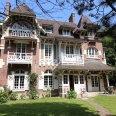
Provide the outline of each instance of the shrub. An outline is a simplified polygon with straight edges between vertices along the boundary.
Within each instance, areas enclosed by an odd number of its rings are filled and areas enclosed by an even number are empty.
[[[37,91],[30,91],[28,95],[29,97],[29,99],[37,99],[39,97]]]
[[[17,100],[18,98],[18,94],[16,93],[11,93],[10,98],[10,100]]]
[[[51,89],[47,88],[49,89],[47,89],[45,94],[42,94],[42,98],[51,97]]]
[[[0,91],[0,103],[6,103],[8,100],[8,96],[6,92],[1,90]]]
[[[73,90],[69,91],[67,91],[67,98],[70,99],[76,99],[77,95],[77,93]]]
[[[11,92],[6,86],[2,87],[5,89],[1,90],[0,91],[0,103],[6,103],[8,101],[9,97],[9,96],[11,93]]]
[[[22,100],[26,99],[26,95],[25,94],[21,94],[20,97],[21,101]]]

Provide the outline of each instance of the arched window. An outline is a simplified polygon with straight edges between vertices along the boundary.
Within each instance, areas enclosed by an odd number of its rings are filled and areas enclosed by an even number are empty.
[[[98,50],[96,48],[90,47],[87,49],[87,57],[98,57]]]
[[[25,73],[24,70],[20,69],[19,69],[15,71],[15,74],[24,74]]]
[[[50,70],[46,70],[44,73],[44,87],[45,89],[50,88],[54,87],[53,86],[53,84],[52,71]]]
[[[12,27],[12,36],[16,36],[27,37],[31,37],[32,33],[32,29],[31,25],[27,22],[23,21],[19,21],[15,23],[14,23]]]

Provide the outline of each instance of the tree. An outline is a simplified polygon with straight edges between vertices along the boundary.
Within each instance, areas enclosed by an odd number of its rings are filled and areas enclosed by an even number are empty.
[[[71,9],[69,8],[74,8],[77,12],[80,15],[85,12],[88,11],[90,12],[89,16],[96,18],[98,20],[97,23],[100,23],[105,26],[108,27],[113,25],[112,21],[116,16],[116,0],[100,0],[99,4],[97,1],[98,0],[55,0],[51,2],[51,0],[35,0],[36,3],[41,10],[47,15],[51,17],[50,13],[52,12],[56,12],[58,10],[62,10],[67,8]],[[49,10],[44,8],[43,4],[48,4],[48,3],[53,5],[54,6],[50,9]],[[21,0],[16,0],[16,4],[17,3]],[[106,14],[105,12],[107,8],[108,10],[108,11]]]
[[[97,18],[97,23],[101,23],[103,25],[107,27],[114,25],[115,22],[111,21],[116,17],[116,0],[100,0],[99,2],[96,0],[53,0],[55,1],[47,0],[34,0],[36,1],[30,0],[31,2],[35,3],[42,12],[46,15],[52,18],[54,17],[50,14],[58,11],[60,11],[58,10],[63,11],[65,9],[70,9],[74,8],[80,16],[83,13],[88,11],[90,16],[95,18],[96,20]],[[27,0],[14,0],[16,1],[16,5],[20,5],[21,4],[25,1]],[[47,6],[51,5],[50,9],[46,8],[45,9],[45,4],[47,4]],[[1,16],[6,15],[2,12],[0,12]],[[108,8],[108,12],[104,12],[107,10]]]
[[[107,64],[113,67],[116,67],[116,26],[113,26],[113,27],[106,30],[104,34],[103,41],[102,39],[103,45],[105,47],[105,51]],[[110,84],[111,85],[115,85],[116,87],[116,78],[115,74],[116,76],[115,72],[109,75],[110,79],[109,77],[110,82],[109,80]]]

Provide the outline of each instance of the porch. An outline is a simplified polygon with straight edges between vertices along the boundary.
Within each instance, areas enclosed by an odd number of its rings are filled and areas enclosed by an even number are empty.
[[[23,53],[9,52],[8,50],[7,59],[7,64],[31,64],[32,66],[32,61],[33,53]]]

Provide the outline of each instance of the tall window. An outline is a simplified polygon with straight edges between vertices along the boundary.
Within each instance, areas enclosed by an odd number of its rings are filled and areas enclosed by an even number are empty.
[[[52,58],[52,45],[45,45],[45,58]]]
[[[91,79],[92,87],[98,87],[98,77],[96,76],[91,76]]]
[[[73,45],[67,45],[66,48],[66,54],[74,54],[74,49]]]
[[[53,83],[52,72],[50,70],[46,70],[44,73],[44,88],[52,88],[53,87]]]
[[[98,53],[97,49],[96,49],[92,47],[91,47],[87,49],[87,56],[90,57],[98,57]]]
[[[83,75],[80,75],[80,84],[84,84],[84,79]]]
[[[64,79],[63,77],[64,84],[68,84],[68,75],[64,75]]]
[[[65,35],[70,36],[71,35],[70,30],[62,30],[62,34]]]
[[[14,89],[23,89],[24,87],[24,77],[25,75],[23,70],[18,70],[15,72],[14,81]]]
[[[16,48],[17,54],[17,58],[20,59],[25,59],[26,46],[26,44],[24,43],[17,43],[17,50]]]

